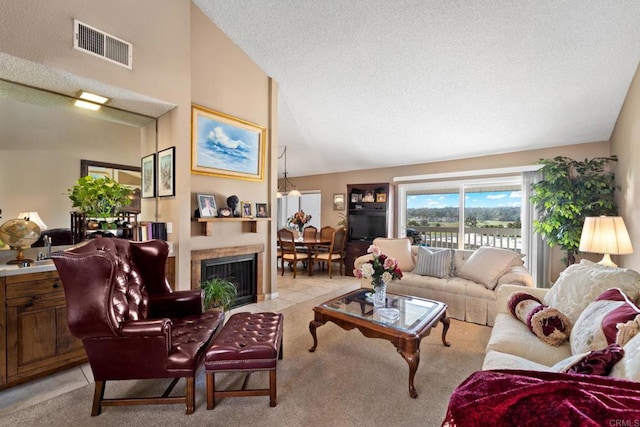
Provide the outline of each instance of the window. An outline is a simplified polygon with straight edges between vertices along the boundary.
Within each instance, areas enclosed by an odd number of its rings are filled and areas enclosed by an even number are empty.
[[[475,249],[483,245],[517,250],[522,251],[521,213],[522,207],[522,180],[520,176],[442,182],[432,182],[405,184],[399,185],[400,200],[399,225],[400,234],[412,235],[423,244],[434,247],[443,247],[463,249]]]
[[[321,196],[320,192],[305,192],[299,197],[294,197],[284,196],[277,199],[277,228],[287,228],[290,226],[287,221],[293,214],[301,210],[312,216],[311,220],[307,225],[312,225],[319,229],[321,228]]]

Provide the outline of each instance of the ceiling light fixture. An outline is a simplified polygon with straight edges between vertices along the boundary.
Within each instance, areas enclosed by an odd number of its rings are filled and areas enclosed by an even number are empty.
[[[95,103],[100,104],[106,104],[110,99],[99,95],[84,91],[80,91],[79,98],[85,100]]]
[[[100,106],[106,104],[110,99],[99,95],[84,91],[80,91],[77,96],[81,99],[75,99],[74,105],[78,107],[96,111],[100,109]]]
[[[101,107],[100,105],[92,103],[87,101],[79,100],[75,100],[74,105],[78,107],[95,111],[99,110]]]
[[[283,188],[281,192],[280,185],[278,185],[277,197],[279,198],[285,195],[292,197],[301,197],[301,191],[297,190],[294,184],[288,179],[287,174],[287,170],[286,161],[287,157],[286,155],[287,151],[287,147],[285,145],[283,153],[277,158],[279,159],[284,156],[284,169]],[[287,192],[287,183],[292,187],[291,191]]]

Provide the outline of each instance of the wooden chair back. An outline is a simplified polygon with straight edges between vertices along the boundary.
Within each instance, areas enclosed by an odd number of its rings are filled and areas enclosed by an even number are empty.
[[[318,230],[315,226],[309,226],[305,227],[303,231],[303,238],[308,239],[315,239],[317,238]]]

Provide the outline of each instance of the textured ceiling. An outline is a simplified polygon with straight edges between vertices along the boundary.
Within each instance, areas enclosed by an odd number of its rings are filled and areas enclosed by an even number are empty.
[[[279,145],[287,147],[289,177],[437,161],[563,145],[608,140],[640,58],[640,1],[569,0],[565,1],[429,0],[359,0],[343,1],[263,0],[259,1],[193,0],[196,5],[267,74],[279,82]]]

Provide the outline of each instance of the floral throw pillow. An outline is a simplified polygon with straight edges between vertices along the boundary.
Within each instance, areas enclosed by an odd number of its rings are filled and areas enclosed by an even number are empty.
[[[640,315],[640,309],[620,288],[612,288],[599,295],[582,313],[576,322],[570,337],[572,354],[577,354],[592,350],[598,350],[616,342],[623,346],[637,331],[635,318]],[[622,336],[618,340],[620,332]]]
[[[531,332],[544,342],[553,346],[559,346],[569,338],[571,331],[571,322],[566,316],[556,309],[548,307],[542,304],[538,298],[525,292],[515,292],[510,297],[507,303],[508,310],[518,319],[527,325]]]
[[[640,273],[630,269],[608,267],[584,259],[579,263],[571,265],[561,273],[558,279],[543,299],[544,304],[556,308],[566,315],[573,323],[577,322],[583,310],[603,292],[611,288],[619,288],[632,299],[637,299],[640,289]]]

